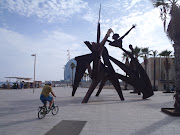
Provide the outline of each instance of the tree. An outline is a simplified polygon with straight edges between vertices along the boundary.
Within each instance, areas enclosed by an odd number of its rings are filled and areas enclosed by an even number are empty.
[[[142,51],[141,56],[142,57],[143,57],[145,69],[145,70],[147,74],[147,69],[148,61],[148,57],[150,53],[149,47],[145,47],[147,48],[141,48],[141,53]]]
[[[170,56],[173,56],[171,55],[170,55],[172,51],[165,50],[163,51],[160,53],[159,52],[159,56],[161,56],[165,57],[164,65],[166,73],[166,92],[170,92],[169,85],[169,75],[170,65],[169,60],[168,60]]]
[[[75,68],[75,64],[73,63],[71,63],[72,74],[71,78],[72,76],[72,87],[73,85],[73,81],[74,83],[73,76],[73,69]]]
[[[155,57],[158,55],[158,51],[156,50],[151,50],[152,54],[151,52],[150,55],[153,56],[154,62],[154,80],[153,84],[154,86],[153,90],[156,91],[156,82],[155,84],[156,80],[156,61]]]
[[[133,55],[136,56],[134,57],[138,59],[138,57],[142,54],[140,52],[141,50],[142,49],[136,46],[133,50]]]
[[[176,90],[175,98],[175,102],[174,106],[175,108],[175,112],[179,112],[180,114],[180,22],[180,8],[178,4],[177,5],[178,0],[156,0],[156,2],[154,4],[155,7],[160,7],[160,16],[161,18],[164,23],[164,29],[167,34],[168,38],[173,42],[174,53],[175,59],[175,70],[176,74],[175,79],[175,92]],[[166,23],[167,15],[171,16],[170,17],[170,20],[167,27],[166,29]]]

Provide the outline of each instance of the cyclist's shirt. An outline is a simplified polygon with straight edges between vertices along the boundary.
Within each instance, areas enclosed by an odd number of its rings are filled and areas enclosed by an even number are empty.
[[[52,90],[51,86],[45,85],[43,88],[41,95],[45,96],[43,97],[48,97],[50,92],[52,92]]]

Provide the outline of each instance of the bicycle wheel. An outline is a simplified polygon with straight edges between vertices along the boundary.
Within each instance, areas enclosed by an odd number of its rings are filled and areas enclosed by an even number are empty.
[[[45,117],[46,113],[46,108],[44,107],[40,107],[38,113],[38,118],[41,119]]]
[[[54,106],[52,110],[52,114],[55,115],[57,114],[59,110],[58,106]]]

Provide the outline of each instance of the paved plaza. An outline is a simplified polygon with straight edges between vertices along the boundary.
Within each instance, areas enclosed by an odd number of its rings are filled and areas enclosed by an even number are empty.
[[[63,128],[63,121],[81,121],[85,122],[79,135],[180,135],[180,117],[175,117],[167,115],[161,112],[161,108],[173,107],[174,102],[172,93],[163,93],[159,91],[155,92],[153,96],[146,100],[142,100],[142,95],[130,94],[130,91],[123,91],[125,101],[120,101],[116,91],[113,89],[103,89],[103,90],[99,97],[95,97],[96,92],[97,90],[93,93],[88,103],[86,104],[80,104],[85,95],[88,89],[86,88],[78,88],[75,97],[71,97],[71,93],[72,89],[65,87],[56,87],[52,89],[57,96],[55,100],[55,104],[59,106],[59,111],[57,115],[53,116],[51,113],[47,114],[45,118],[40,121],[37,116],[38,112],[38,107],[43,104],[39,101],[39,96],[41,92],[41,89],[36,89],[34,94],[32,89],[14,90],[0,90],[0,135],[43,135],[47,133],[53,128],[60,123],[61,129]],[[69,125],[69,131],[71,128]]]

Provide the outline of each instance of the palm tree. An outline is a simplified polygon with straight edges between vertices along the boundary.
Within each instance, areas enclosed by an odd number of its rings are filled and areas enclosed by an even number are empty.
[[[180,113],[180,78],[180,22],[180,8],[178,4],[177,5],[178,0],[156,0],[155,4],[153,5],[156,7],[160,7],[161,10],[160,13],[161,18],[164,23],[164,29],[167,34],[168,38],[172,41],[173,41],[174,52],[175,60],[175,69],[176,73],[175,80],[175,90],[176,92],[175,97],[175,101],[174,108],[175,106],[175,111]],[[170,17],[170,20],[167,29],[166,28],[166,23],[167,15],[171,16]]]
[[[129,60],[129,57],[124,51],[122,55],[124,55],[122,57],[122,61],[126,60],[128,58]]]
[[[130,62],[129,64],[129,56],[124,52],[123,51],[123,55],[122,59],[123,57],[122,61],[126,60],[125,61],[125,65],[129,66]],[[124,89],[127,90],[127,87],[128,85],[125,81],[125,85]],[[126,75],[127,77],[127,74]]]
[[[156,79],[156,62],[155,58],[158,54],[158,51],[156,50],[152,51],[154,50],[151,50],[152,54],[149,55],[153,56],[154,62],[154,83],[153,81],[154,89],[152,90],[157,91],[156,88],[156,83],[155,85]]]
[[[158,54],[161,56],[165,57],[164,65],[166,73],[166,84],[167,88],[166,86],[166,92],[170,92],[169,85],[169,76],[170,64],[168,60],[169,57],[173,55],[170,55],[172,51],[165,50],[160,53]]]
[[[73,63],[71,63],[72,74],[71,78],[72,76],[72,87],[73,85],[73,81],[74,83],[73,76],[73,69],[75,68],[75,64]]]
[[[141,55],[142,56],[144,60],[144,64],[146,73],[147,73],[147,69],[148,61],[148,57],[150,54],[150,52],[149,47],[145,47],[147,48],[142,48],[141,51],[142,52]]]
[[[133,55],[136,56],[134,57],[138,59],[138,57],[142,54],[140,52],[141,50],[142,49],[136,46],[133,50]]]

